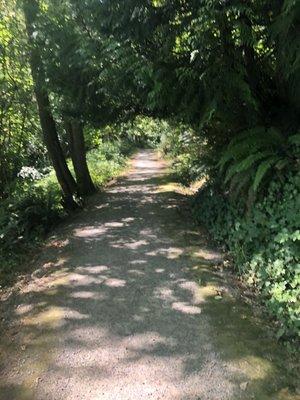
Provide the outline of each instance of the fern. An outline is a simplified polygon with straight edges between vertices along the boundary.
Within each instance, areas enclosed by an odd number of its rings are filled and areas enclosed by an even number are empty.
[[[230,184],[230,191],[239,192],[247,183],[250,191],[257,192],[266,176],[273,170],[279,173],[293,163],[293,159],[290,154],[297,155],[298,147],[300,140],[300,134],[293,135],[286,139],[277,129],[273,128],[266,129],[263,127],[258,127],[243,132],[235,137],[229,144],[223,153],[218,164],[221,174],[225,175],[224,184]]]
[[[226,183],[237,173],[242,172],[249,169],[251,167],[258,161],[270,155],[272,153],[268,153],[258,152],[259,153],[252,154],[238,163],[233,163],[226,173],[225,182]]]
[[[262,180],[266,174],[272,167],[277,160],[278,162],[278,157],[274,156],[275,157],[271,157],[265,160],[261,163],[260,164],[257,169],[252,187],[253,187],[254,192],[256,192]]]
[[[233,159],[239,160],[240,158],[247,157],[248,155],[261,150],[274,148],[275,149],[283,143],[283,138],[277,130],[273,128],[267,130],[263,127],[256,127],[256,128],[249,130],[243,132],[232,140],[223,154],[218,164],[221,170],[222,171],[228,162]]]

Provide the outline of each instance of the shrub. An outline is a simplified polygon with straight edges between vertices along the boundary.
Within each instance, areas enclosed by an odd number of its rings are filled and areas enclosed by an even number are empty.
[[[159,147],[163,154],[167,155],[171,158],[174,171],[179,179],[184,184],[188,184],[206,175],[207,171],[207,163],[205,163],[205,159],[207,151],[207,146],[205,145],[202,137],[196,134],[195,130],[183,124],[170,124],[169,128],[162,137]]]
[[[98,148],[90,151],[87,155],[87,159],[91,176],[94,183],[98,188],[102,186],[119,173],[124,166],[126,161],[126,157],[124,153],[123,154],[122,144],[118,142],[108,143],[110,142],[105,142]]]
[[[46,233],[66,215],[61,203],[61,193],[53,171],[43,176],[39,171],[31,167],[22,167],[17,179],[11,187],[9,197],[0,202],[0,283],[9,283],[12,277],[24,269],[24,257],[37,243],[43,239]],[[119,174],[126,161],[126,155],[132,150],[132,146],[120,141],[101,142],[98,147],[92,150],[86,155],[92,178],[98,188],[114,177]],[[71,170],[73,165],[69,162]]]
[[[272,179],[264,198],[256,202],[246,214],[242,206],[238,207],[237,203],[231,201],[219,193],[214,186],[208,185],[196,195],[194,206],[194,215],[198,221],[205,224],[213,238],[227,249],[233,260],[235,268],[239,274],[243,275],[248,283],[254,285],[262,293],[262,297],[269,311],[278,321],[278,337],[295,337],[299,335],[300,301],[300,265],[299,260],[300,228],[300,174],[289,174],[283,183]]]
[[[19,271],[22,267],[20,260],[24,254],[40,240],[53,226],[56,223],[64,216],[64,212],[60,202],[60,193],[57,186],[52,183],[41,185],[40,186],[33,182],[29,183],[16,185],[13,193],[11,197],[1,202],[0,211],[0,280],[5,282],[9,280],[12,275]]]

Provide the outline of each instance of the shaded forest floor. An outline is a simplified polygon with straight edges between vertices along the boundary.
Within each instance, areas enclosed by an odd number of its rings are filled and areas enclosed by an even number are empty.
[[[2,301],[1,310],[2,327],[0,343],[0,400],[139,399],[190,400],[256,399],[297,400],[296,371],[284,349],[270,337],[269,330],[262,319],[237,296],[228,276],[215,267],[223,258],[210,244],[203,232],[195,228],[185,213],[186,197],[178,192],[169,175],[167,166],[153,151],[141,151],[134,157],[131,170],[103,193],[93,196],[87,209],[59,228],[47,244],[35,262],[35,272],[20,288]]]

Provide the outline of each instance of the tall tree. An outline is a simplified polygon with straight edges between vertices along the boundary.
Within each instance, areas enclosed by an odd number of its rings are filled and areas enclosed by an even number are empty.
[[[28,37],[30,57],[30,63],[34,84],[34,88],[44,140],[59,183],[63,192],[64,204],[66,208],[73,209],[78,207],[74,199],[74,195],[77,191],[77,185],[67,165],[59,140],[56,125],[51,110],[48,92],[47,92],[44,69],[39,49],[35,42],[35,36],[38,34],[35,28],[39,11],[39,6],[37,1],[33,0],[24,0],[23,5],[26,27]]]
[[[70,153],[78,186],[79,194],[83,196],[91,194],[95,192],[95,187],[91,178],[87,163],[84,137],[83,128],[83,124],[80,120],[76,119],[74,120],[69,120],[65,121],[65,128],[68,135],[70,148]]]

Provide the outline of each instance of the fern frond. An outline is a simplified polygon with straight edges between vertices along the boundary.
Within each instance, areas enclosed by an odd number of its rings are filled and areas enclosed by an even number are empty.
[[[257,192],[257,190],[261,182],[266,174],[279,159],[278,155],[267,159],[260,163],[260,164],[257,169],[252,187],[253,187],[254,192]]]
[[[277,170],[281,170],[285,168],[289,163],[289,160],[287,159],[280,159],[275,165],[275,167]]]
[[[273,153],[270,152],[257,152],[259,153],[252,154],[245,159],[237,163],[234,163],[228,170],[225,179],[225,183],[227,183],[232,177],[235,174],[246,170],[253,166],[256,162],[262,159],[267,157]]]
[[[237,160],[242,159],[248,156],[249,154],[258,152],[259,151],[266,151],[263,149],[268,149],[277,148],[284,142],[284,138],[276,129],[272,128],[266,130],[261,127],[255,129],[244,132],[233,140],[231,142],[223,154],[218,164],[218,166],[222,172],[227,163],[231,160]]]

